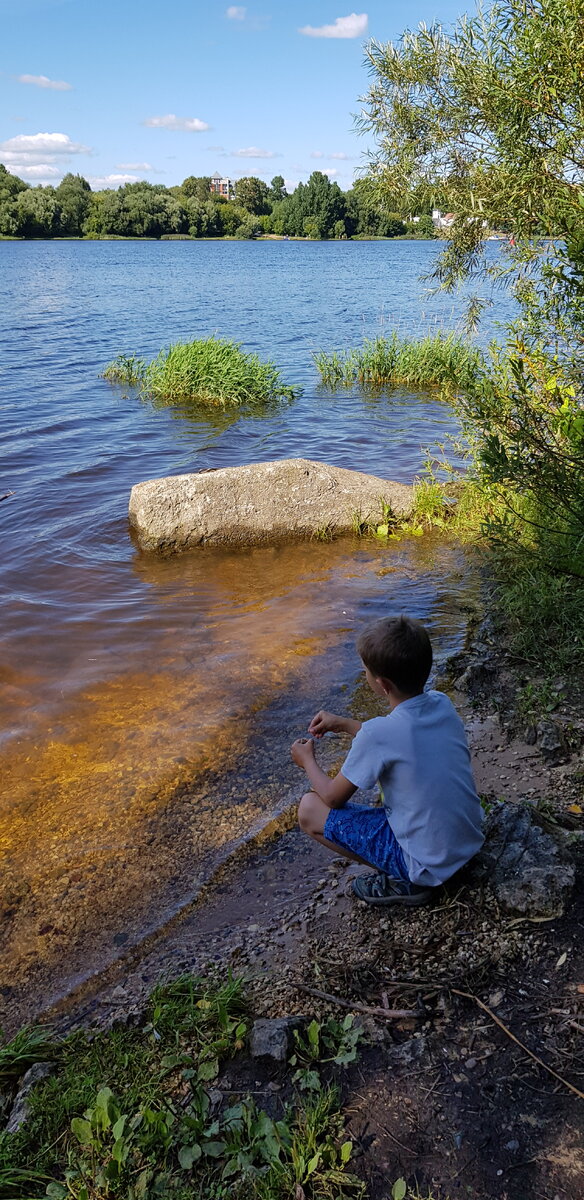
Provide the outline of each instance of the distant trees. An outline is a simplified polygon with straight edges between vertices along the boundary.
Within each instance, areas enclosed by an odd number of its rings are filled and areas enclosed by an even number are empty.
[[[250,213],[256,215],[268,214],[272,206],[269,201],[270,193],[267,185],[256,177],[244,177],[237,181],[235,187],[235,200]]]
[[[169,187],[144,181],[127,183],[116,189],[93,191],[86,179],[68,172],[58,186],[30,186],[0,166],[0,236],[28,238],[82,237],[138,237],[158,238],[172,236],[253,238],[263,233],[319,239],[339,239],[376,236],[391,237],[406,233],[406,228],[398,214],[385,212],[370,179],[361,179],[346,193],[323,172],[314,171],[306,183],[300,183],[289,195],[283,177],[277,174],[269,185],[253,175],[237,181],[234,200],[210,193],[210,177],[189,176],[179,186]],[[422,217],[415,230],[416,237],[430,235],[431,218]]]

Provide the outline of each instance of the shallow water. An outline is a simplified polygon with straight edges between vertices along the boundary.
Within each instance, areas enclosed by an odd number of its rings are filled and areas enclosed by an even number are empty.
[[[7,935],[2,977],[17,989],[33,986],[39,964],[47,968],[37,984],[54,995],[188,902],[217,857],[276,810],[296,778],[286,759],[280,733],[298,733],[324,690],[331,693],[355,679],[354,630],[367,617],[403,608],[431,623],[441,654],[457,647],[465,623],[459,596],[475,587],[456,551],[413,539],[392,550],[352,541],[234,552],[202,550],[165,562],[137,553],[128,534],[127,505],[131,484],[153,476],[298,454],[408,482],[422,465],[425,447],[456,430],[451,412],[432,396],[400,392],[368,399],[350,390],[334,397],[320,391],[310,355],[316,347],[343,347],[389,327],[414,330],[453,325],[452,301],[421,301],[418,277],[438,251],[432,243],[47,243],[0,243],[0,348],[4,370],[0,411],[1,491],[15,491],[0,507],[2,543],[0,691],[2,893]],[[208,418],[155,408],[97,378],[101,367],[121,350],[151,356],[167,341],[214,333],[234,338],[279,364],[287,381],[304,387],[301,398],[260,418]],[[249,764],[261,714],[263,777],[272,762],[272,783],[257,801],[258,774]],[[230,799],[219,822],[221,782],[231,770],[248,777],[235,806]]]

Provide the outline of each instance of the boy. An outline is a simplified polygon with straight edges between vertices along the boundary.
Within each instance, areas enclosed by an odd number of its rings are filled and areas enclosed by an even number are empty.
[[[359,875],[353,882],[353,891],[362,900],[375,905],[421,905],[432,899],[436,889],[475,855],[483,844],[480,803],[472,776],[469,751],[461,719],[446,694],[424,689],[433,661],[429,636],[421,623],[403,616],[381,620],[365,629],[356,643],[370,688],[389,703],[389,714],[361,722],[323,711],[317,712],[308,729],[311,739],[298,739],[291,747],[292,760],[306,771],[312,790],[303,795],[299,808],[300,828],[333,852],[376,868],[374,875]],[[348,732],[354,739],[340,773],[333,780],[316,764],[313,742],[328,732]],[[347,804],[357,788],[370,788],[378,781],[384,806],[373,808]]]

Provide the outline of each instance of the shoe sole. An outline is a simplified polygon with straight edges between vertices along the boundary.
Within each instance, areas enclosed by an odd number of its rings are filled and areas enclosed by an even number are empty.
[[[353,887],[353,892],[356,897],[363,902],[372,906],[397,907],[415,907],[422,906],[430,902],[432,898],[430,894],[421,894],[418,896],[391,897],[377,898],[363,896]]]

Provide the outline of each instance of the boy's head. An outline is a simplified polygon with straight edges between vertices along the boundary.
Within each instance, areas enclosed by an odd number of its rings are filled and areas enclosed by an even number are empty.
[[[369,626],[362,632],[357,641],[357,650],[365,666],[373,678],[389,681],[397,691],[404,695],[415,695],[422,691],[427,680],[432,666],[432,648],[428,634],[420,622],[404,616],[382,619]]]

